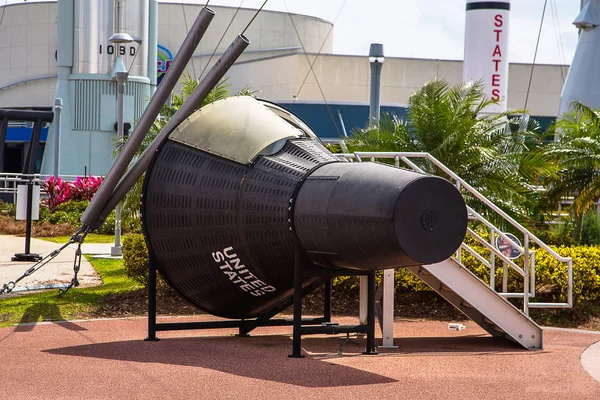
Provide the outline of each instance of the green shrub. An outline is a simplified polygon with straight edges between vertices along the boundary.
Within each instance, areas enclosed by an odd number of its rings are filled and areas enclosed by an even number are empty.
[[[115,227],[116,214],[114,210],[107,216],[107,217],[105,221],[96,231],[98,233],[111,235],[115,233],[114,229]],[[126,231],[125,227],[122,224],[122,232]]]
[[[148,252],[143,234],[128,234],[123,237],[122,248],[125,271],[128,277],[146,286],[148,282],[148,271],[149,261]],[[169,295],[175,294],[172,290],[160,276],[157,276],[157,292],[158,296]]]
[[[600,245],[600,215],[593,210],[590,210],[579,219],[562,219],[560,223],[547,230],[541,230],[536,232],[536,236],[549,245],[562,246],[587,245]]]
[[[573,288],[574,308],[571,312],[582,317],[600,303],[600,246],[574,246],[572,247],[552,247],[559,255],[573,258]],[[567,280],[567,265],[556,260],[544,251],[537,250],[535,263],[537,296],[531,301],[540,302],[566,302]],[[148,253],[143,235],[139,234],[128,234],[123,238],[123,254],[125,271],[129,277],[146,286],[148,278]],[[404,267],[395,270],[395,290],[397,294],[432,290],[426,284]],[[334,289],[338,295],[350,302],[355,300],[359,292],[359,276],[341,276],[333,279]],[[472,272],[485,282],[489,284],[490,270],[467,252],[462,250],[462,263]],[[523,292],[523,278],[509,267],[508,292]],[[503,269],[502,263],[497,256],[495,278],[497,291],[501,290]],[[470,246],[485,258],[489,258],[489,251],[479,244],[467,239]],[[158,290],[164,292],[168,286],[158,278]],[[523,265],[522,257],[514,261],[518,265]],[[378,271],[377,276],[378,282],[381,282],[382,272]]]
[[[550,246],[553,250],[562,256],[572,258],[573,280],[573,313],[582,313],[588,307],[594,305],[600,301],[600,246]],[[543,250],[537,249],[535,253],[536,297],[531,301],[540,302],[566,302],[567,286],[567,264],[559,261]],[[462,256],[462,263],[472,272],[485,282],[489,283],[489,269],[464,250]],[[523,278],[509,267],[508,292],[523,292]],[[503,270],[502,262],[496,256],[495,275],[496,289],[501,290]],[[485,258],[489,260],[489,251],[479,244],[469,243],[471,247]],[[523,266],[523,258],[521,257],[513,261],[519,266]]]
[[[574,307],[576,311],[589,305],[597,304],[600,299],[600,247],[596,246],[576,246],[572,247],[554,247],[553,249],[562,256],[573,258],[573,293]],[[567,287],[567,267],[566,263],[560,263],[544,252],[536,252],[536,281],[537,287],[548,286],[548,285],[557,287],[561,289],[546,294],[542,301],[565,301],[564,295]],[[559,296],[562,292],[563,296]]]
[[[47,207],[43,206],[40,207],[40,218],[37,224],[40,224],[45,221],[55,225],[67,223],[71,225],[75,229],[81,226],[80,218],[89,205],[89,201],[86,200],[82,201],[68,201],[57,206],[54,213],[50,213]],[[106,234],[114,234],[115,219],[116,217],[115,211],[112,211],[101,226],[96,231],[97,233]],[[122,224],[122,231],[131,231],[127,228],[131,226],[135,227],[135,225],[129,224]]]
[[[148,282],[148,252],[145,241],[144,236],[140,234],[132,234],[123,236],[122,248],[125,271],[128,277],[146,286]]]
[[[13,217],[16,215],[16,205],[13,203],[9,203],[5,202],[2,200],[0,200],[0,215],[5,215]]]

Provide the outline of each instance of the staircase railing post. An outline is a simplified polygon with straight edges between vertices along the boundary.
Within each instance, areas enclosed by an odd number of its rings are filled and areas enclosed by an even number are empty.
[[[524,294],[523,307],[523,311],[525,315],[529,316],[529,295],[530,287],[529,283],[530,277],[530,272],[529,241],[529,236],[524,234],[524,252],[523,256],[524,260],[524,269],[525,273],[524,280],[524,288],[523,290]]]
[[[490,286],[494,291],[495,289],[495,256],[494,252],[490,251]],[[493,247],[494,246],[495,236],[495,229],[492,227],[490,230],[490,243]]]

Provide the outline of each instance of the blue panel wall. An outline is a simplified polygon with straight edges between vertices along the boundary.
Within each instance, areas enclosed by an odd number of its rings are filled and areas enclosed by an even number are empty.
[[[320,138],[325,139],[338,139],[343,133],[338,112],[340,112],[348,135],[350,135],[354,129],[364,128],[367,124],[369,116],[369,105],[363,105],[335,104],[329,103],[329,106],[322,104],[292,103],[278,103],[288,109],[298,116],[307,123]],[[399,107],[381,106],[381,112],[384,113],[394,114],[400,118],[404,117],[406,113],[406,107]]]
[[[288,109],[298,116],[312,128],[315,133],[322,139],[338,139],[343,133],[338,112],[341,113],[347,133],[350,136],[353,130],[363,128],[367,125],[369,114],[369,105],[363,105],[338,104],[332,103],[327,104],[304,103],[290,103],[280,102],[279,104]],[[393,114],[402,119],[406,117],[408,110],[406,107],[394,106],[381,106],[381,113]],[[556,117],[536,117],[532,117],[539,122],[545,132],[555,121]]]
[[[6,142],[29,142],[32,132],[32,128],[9,127],[7,130]],[[42,128],[40,136],[41,137],[40,142],[45,142],[47,138],[48,134],[48,127]]]

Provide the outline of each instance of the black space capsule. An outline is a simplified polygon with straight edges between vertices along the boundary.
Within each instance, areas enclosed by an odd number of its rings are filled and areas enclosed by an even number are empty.
[[[142,201],[142,220],[147,243],[157,268],[167,283],[194,305],[214,315],[229,318],[253,318],[272,311],[293,295],[294,251],[298,241],[318,267],[369,270],[437,263],[450,257],[460,245],[466,232],[467,214],[463,198],[455,187],[443,179],[375,163],[351,163],[331,154],[308,127],[291,113],[273,104],[248,97],[233,97],[209,105],[196,112],[176,129],[156,154],[146,175]],[[318,278],[306,278],[306,287]]]

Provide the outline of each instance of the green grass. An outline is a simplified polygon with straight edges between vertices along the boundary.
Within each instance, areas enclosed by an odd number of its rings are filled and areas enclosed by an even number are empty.
[[[100,234],[95,233],[91,233],[86,236],[84,243],[114,243],[115,238],[114,235]],[[57,243],[63,244],[69,241],[70,236],[58,236],[54,237],[40,237],[40,239],[52,242]]]
[[[76,319],[85,317],[98,308],[98,302],[107,295],[112,295],[126,293],[142,287],[140,284],[126,277],[123,267],[123,260],[89,258],[90,262],[102,278],[104,284],[100,286],[91,288],[73,288],[66,294],[59,297],[57,290],[52,290],[14,297],[0,299],[0,327],[4,327],[19,323],[35,322],[47,320],[65,320]]]

